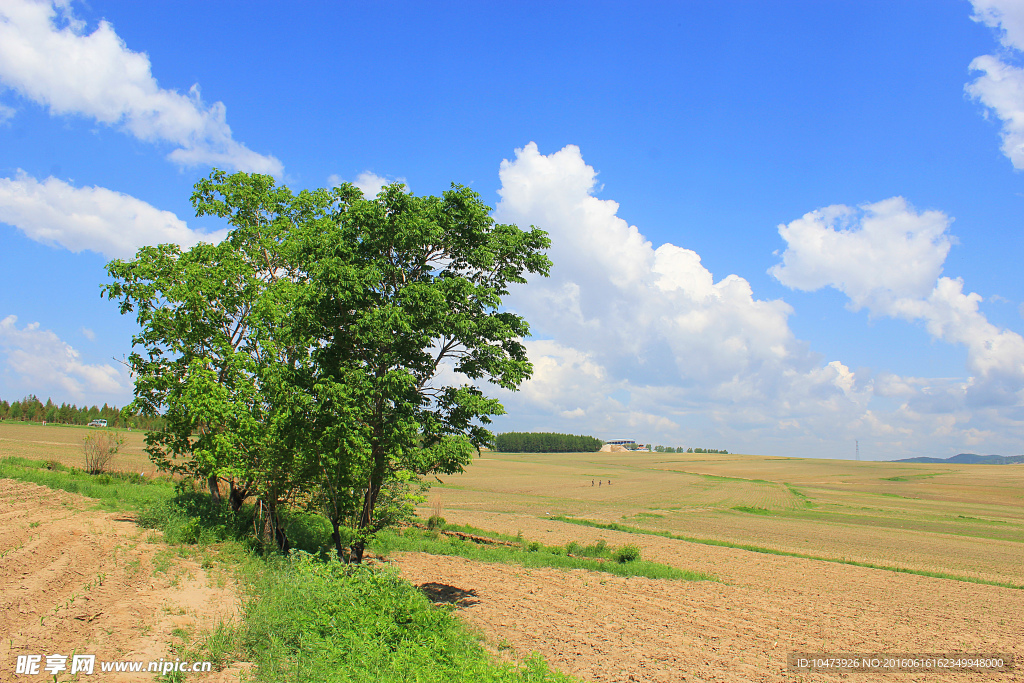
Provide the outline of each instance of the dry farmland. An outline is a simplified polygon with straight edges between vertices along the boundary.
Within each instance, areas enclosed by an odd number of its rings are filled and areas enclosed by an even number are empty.
[[[143,472],[150,476],[157,470],[144,450],[145,432],[53,424],[42,425],[6,421],[0,423],[0,458],[12,456],[44,461],[55,460],[64,465],[79,468],[84,467],[83,442],[90,434],[116,431],[124,437],[125,442],[110,463],[110,469],[127,472]]]
[[[787,671],[787,652],[871,653],[998,652],[1024,657],[1024,590],[1012,586],[1024,586],[1024,465],[998,466],[907,464],[701,454],[607,453],[552,455],[484,453],[463,475],[447,477],[432,490],[424,515],[439,507],[446,520],[524,536],[551,545],[573,541],[639,544],[646,558],[717,575],[718,582],[681,583],[638,579],[599,579],[595,575],[480,565],[462,559],[407,555],[399,561],[406,576],[419,585],[445,585],[471,596],[459,611],[494,641],[508,643],[521,653],[537,650],[558,667],[589,680],[755,681],[838,680],[835,675]],[[688,537],[690,541],[575,525],[552,518],[563,516]],[[950,673],[868,674],[865,680],[946,681]],[[955,680],[1019,680],[1015,673],[958,673]],[[935,574],[993,582],[999,586],[940,577]]]
[[[442,477],[444,485],[435,485],[430,496],[442,505],[450,521],[483,515],[492,520],[564,516],[623,525],[695,538],[758,546],[780,551],[973,577],[991,581],[1024,585],[1024,465],[954,465],[863,462],[710,454],[608,453],[553,455],[485,453],[460,476]]]
[[[986,653],[1015,655],[1018,670],[1003,672],[861,674],[852,678],[865,681],[1024,681],[1024,467],[879,463],[704,454],[610,453],[539,455],[485,453],[461,475],[441,477],[420,514],[439,512],[450,522],[513,534],[551,546],[577,542],[639,545],[644,558],[714,575],[717,580],[693,582],[614,577],[606,573],[481,563],[458,557],[403,553],[390,557],[405,577],[441,602],[453,603],[459,615],[485,635],[497,656],[525,656],[538,651],[555,667],[587,681],[825,682],[852,677],[787,669],[787,653]],[[163,656],[177,614],[195,624],[217,616],[196,609],[208,587],[199,567],[181,565],[182,577],[192,575],[185,591],[138,569],[156,563],[162,551],[122,515],[97,512],[87,498],[4,480],[0,485],[0,581],[0,631],[13,635],[0,646],[0,668],[32,643],[55,649],[102,640],[121,655]],[[15,456],[81,467],[86,428],[0,424],[0,457]],[[154,472],[142,449],[143,434],[134,432],[112,464],[114,470]],[[622,526],[615,531],[559,521],[557,516]],[[72,599],[103,573],[103,589],[80,600]],[[231,596],[221,595],[214,603],[233,609]],[[239,680],[236,671],[218,680]]]

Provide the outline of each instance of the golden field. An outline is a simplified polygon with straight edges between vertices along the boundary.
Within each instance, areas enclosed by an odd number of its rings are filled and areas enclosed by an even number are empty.
[[[429,498],[451,522],[471,513],[538,517],[567,516],[690,537],[828,558],[978,578],[1005,583],[1024,584],[1024,465],[923,464],[805,459],[733,454],[590,453],[574,454],[509,454],[485,452],[461,475],[442,477],[443,484],[435,482]]]
[[[0,458],[12,456],[44,461],[55,460],[64,465],[80,468],[84,467],[83,441],[91,434],[96,434],[102,431],[120,433],[126,441],[111,461],[110,470],[129,472],[144,472],[148,477],[156,472],[156,468],[144,450],[145,432],[55,424],[42,425],[38,424],[3,421],[0,425]]]

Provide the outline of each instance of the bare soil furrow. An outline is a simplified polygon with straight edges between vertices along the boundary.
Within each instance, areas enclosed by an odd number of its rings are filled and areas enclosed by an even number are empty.
[[[128,659],[155,660],[168,656],[173,628],[213,627],[217,620],[235,619],[238,606],[230,586],[216,588],[195,561],[174,557],[162,559],[158,569],[154,559],[164,546],[144,541],[152,532],[141,529],[121,515],[97,511],[89,499],[9,480],[0,480],[0,514],[13,512],[8,504],[36,500],[36,507],[21,510],[14,526],[0,516],[0,527],[11,532],[3,535],[5,548],[0,556],[0,649],[0,681],[13,675],[18,654],[84,653],[96,655],[98,660]],[[152,674],[118,674],[118,681],[152,680]],[[207,681],[238,680],[237,672],[206,677]],[[74,514],[63,512],[70,506]]]

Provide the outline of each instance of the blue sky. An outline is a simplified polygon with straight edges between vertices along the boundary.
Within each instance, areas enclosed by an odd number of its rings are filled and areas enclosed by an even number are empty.
[[[503,221],[542,227],[552,233],[553,276],[513,293],[507,304],[532,321],[535,377],[516,394],[499,393],[510,413],[494,425],[500,430],[550,430],[778,455],[852,457],[855,438],[867,460],[973,452],[1024,453],[1024,282],[1018,272],[1024,245],[1024,6],[1018,1],[930,2],[544,3],[145,3],[0,1],[0,396],[9,400],[33,393],[59,401],[125,404],[131,397],[131,382],[116,360],[129,352],[134,323],[98,294],[108,259],[130,256],[141,244],[219,239],[223,225],[191,215],[190,186],[213,167],[271,173],[295,190],[352,180],[371,192],[385,180],[403,179],[416,194],[437,194],[454,181],[474,187]]]

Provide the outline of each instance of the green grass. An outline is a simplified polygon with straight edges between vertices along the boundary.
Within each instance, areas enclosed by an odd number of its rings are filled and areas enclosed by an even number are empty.
[[[760,507],[738,506],[734,506],[730,509],[737,511],[743,512],[751,514],[764,515],[769,515],[773,512],[765,508]]]
[[[616,556],[616,550],[601,543],[584,547],[577,544],[569,544],[569,548],[562,546],[545,546],[535,542],[516,547],[483,545],[461,539],[409,528],[401,532],[387,531],[378,534],[371,545],[373,552],[384,555],[399,551],[421,552],[440,555],[453,555],[484,562],[517,564],[528,567],[550,567],[562,569],[581,569],[604,572],[620,576],[642,576],[655,579],[697,580],[715,580],[712,576],[641,559],[637,550],[637,559],[620,561]]]
[[[245,622],[239,639],[257,667],[257,680],[278,683],[294,682],[381,683],[416,681],[426,683],[455,681],[507,683],[538,683],[576,680],[552,670],[536,655],[521,665],[494,662],[477,639],[471,635],[449,609],[433,606],[423,593],[395,575],[393,571],[319,560],[307,554],[294,553],[287,558],[271,558],[249,567],[246,576],[249,598],[244,606]]]
[[[116,473],[96,475],[90,475],[81,470],[70,468],[55,462],[40,461],[11,456],[0,459],[0,478],[11,478],[35,483],[51,488],[78,494],[98,500],[101,508],[111,510],[140,510],[168,500],[174,496],[175,486],[168,478],[144,478],[135,473],[127,474]]]
[[[881,478],[882,481],[907,482],[916,480],[932,478],[937,476],[958,473],[955,471],[945,471],[941,472],[926,473],[907,475],[903,475]]]
[[[613,523],[603,523],[589,520],[560,516],[546,518],[578,525],[621,532],[657,536],[692,543],[714,546],[734,548],[753,552],[821,561],[923,576],[1024,590],[1024,585],[959,575],[943,572],[913,569],[845,559],[824,557],[801,553],[774,549],[747,544],[742,544],[712,539],[704,539],[674,534],[666,531],[650,530]]]
[[[784,482],[784,484],[791,494],[802,501],[805,507],[812,508],[816,507],[816,504],[804,493],[789,483]]]

